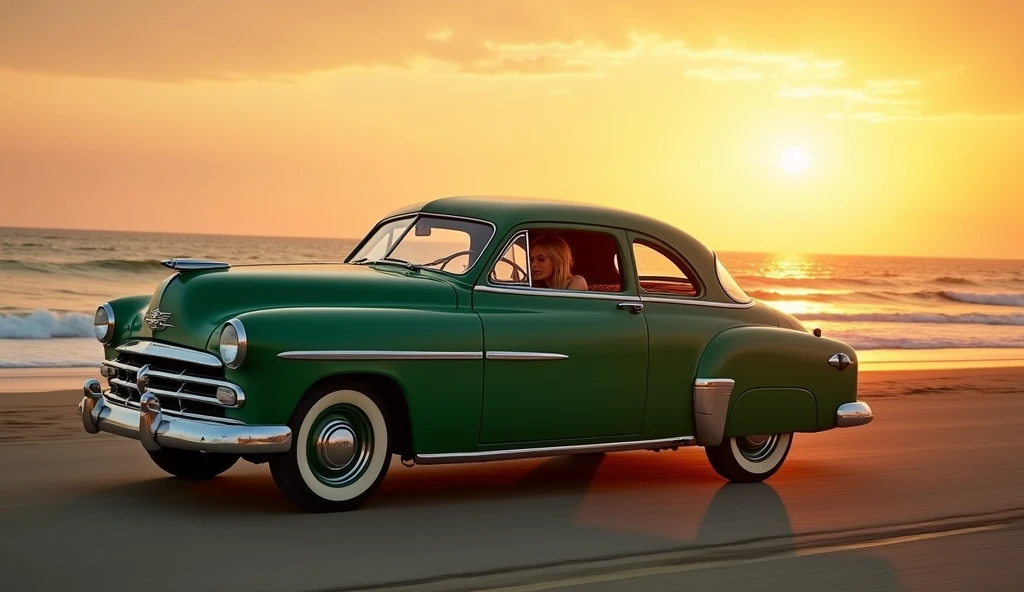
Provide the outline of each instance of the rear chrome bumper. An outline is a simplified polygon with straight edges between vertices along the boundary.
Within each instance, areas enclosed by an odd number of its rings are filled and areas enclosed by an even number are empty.
[[[873,420],[873,414],[870,406],[863,402],[858,401],[841,405],[836,412],[836,419],[837,427],[851,427],[863,425],[869,423]]]
[[[291,448],[292,432],[288,426],[258,426],[222,424],[217,422],[171,417],[161,412],[159,401],[156,396],[148,392],[142,394],[140,411],[107,401],[97,380],[89,379],[83,386],[84,396],[79,406],[79,411],[85,431],[92,434],[101,431],[139,440],[147,450],[154,451],[164,447],[198,451],[240,454],[254,454],[286,452]]]

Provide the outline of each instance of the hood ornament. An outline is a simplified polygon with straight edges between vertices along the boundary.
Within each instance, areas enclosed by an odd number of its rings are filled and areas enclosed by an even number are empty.
[[[158,308],[154,308],[146,315],[145,320],[153,332],[160,331],[174,326],[168,322],[172,314],[163,312]]]

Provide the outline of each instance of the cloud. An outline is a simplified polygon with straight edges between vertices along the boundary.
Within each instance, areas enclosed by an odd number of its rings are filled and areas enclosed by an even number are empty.
[[[147,80],[164,83],[289,77],[348,68],[420,68],[477,76],[601,76],[639,60],[678,64],[680,75],[711,83],[770,83],[781,98],[888,105],[884,112],[906,100],[925,101],[928,113],[1016,113],[1024,110],[1024,79],[1017,74],[1024,59],[1024,2],[936,3],[926,0],[863,0],[856,3],[732,1],[689,3],[660,0],[566,0],[524,1],[433,0],[429,2],[392,0],[278,1],[266,0],[6,0],[0,4],[0,68],[34,73]],[[904,86],[904,82],[920,80],[919,86]]]

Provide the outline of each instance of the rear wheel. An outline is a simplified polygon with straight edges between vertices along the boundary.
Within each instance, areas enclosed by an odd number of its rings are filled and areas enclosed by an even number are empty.
[[[239,455],[185,450],[170,448],[161,448],[155,451],[149,451],[149,455],[156,465],[166,472],[179,478],[199,480],[212,478],[228,470],[238,461]]]
[[[332,388],[310,392],[296,410],[290,423],[295,439],[291,451],[274,456],[270,462],[273,478],[284,495],[302,509],[314,512],[344,511],[355,509],[373,494],[387,473],[392,453],[392,442],[386,405],[378,395],[365,387],[336,389]]]
[[[792,434],[774,434],[770,435],[743,436],[725,439],[719,446],[705,447],[706,454],[711,465],[720,476],[733,482],[748,483],[764,481],[776,473],[787,457],[792,443]]]

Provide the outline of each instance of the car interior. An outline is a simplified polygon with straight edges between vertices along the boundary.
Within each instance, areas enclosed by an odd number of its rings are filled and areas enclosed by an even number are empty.
[[[531,229],[531,237],[552,234],[561,237],[569,246],[573,254],[574,264],[571,273],[583,276],[587,282],[589,291],[614,293],[624,291],[619,265],[617,242],[611,235],[597,231],[554,229]],[[685,263],[653,243],[638,241],[633,246],[641,291],[645,293],[692,297],[698,295],[698,289],[691,280],[692,274]]]

